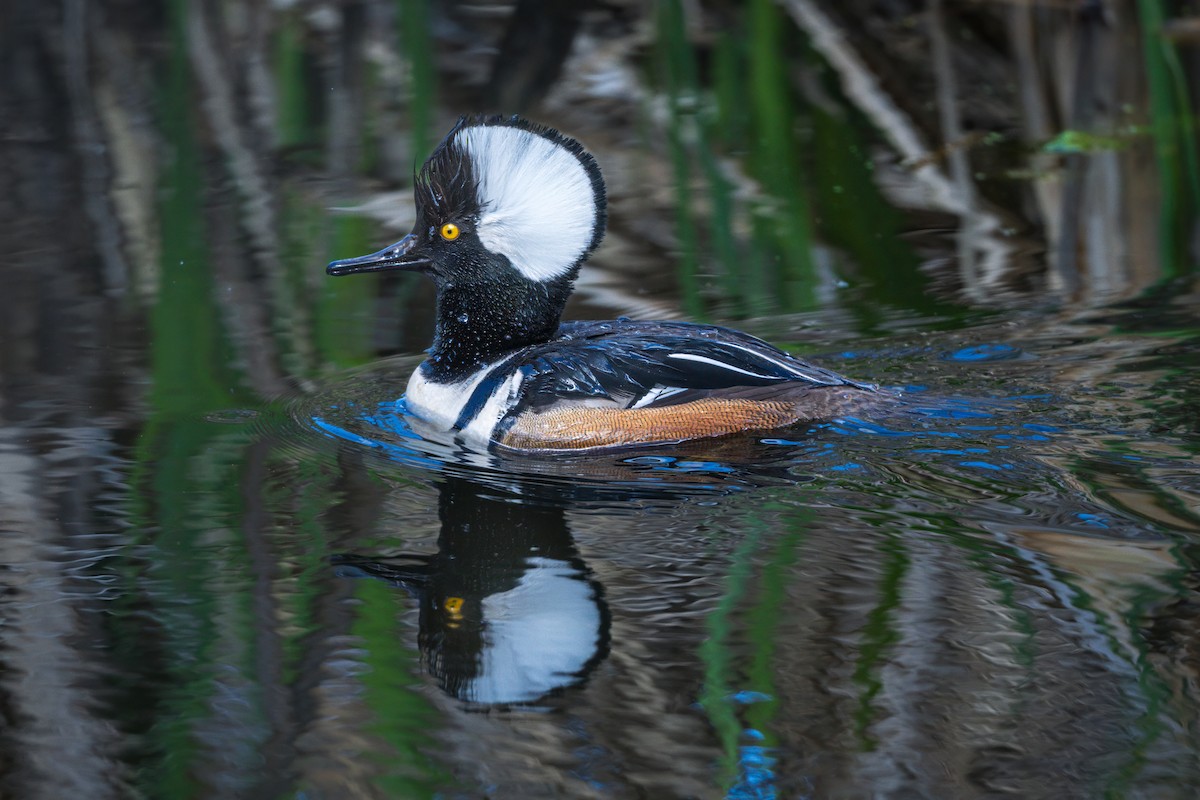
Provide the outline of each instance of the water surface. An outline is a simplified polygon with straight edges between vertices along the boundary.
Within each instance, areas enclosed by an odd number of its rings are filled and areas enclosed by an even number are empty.
[[[667,1],[647,10],[607,7],[520,33],[566,40],[567,69],[516,58],[545,51],[506,31],[509,10],[407,2],[318,8],[251,5],[243,13],[175,2],[157,11],[25,4],[0,31],[5,292],[0,292],[0,709],[0,795],[16,797],[409,798],[1194,797],[1199,789],[1200,339],[1189,179],[1187,84],[1173,93],[1174,44],[1142,53],[1153,82],[1127,101],[1128,125],[1072,116],[1039,75],[1066,80],[1032,43],[1093,41],[1077,63],[1114,58],[1134,45],[1057,8],[931,9],[924,28],[874,8],[860,31],[808,2],[748,3],[745,13]],[[412,162],[456,115],[493,104],[524,108],[587,139],[610,182],[610,236],[583,275],[571,317],[693,318],[734,324],[903,399],[878,413],[758,434],[630,451],[545,457],[475,452],[421,438],[403,412],[402,387],[429,342],[431,291],[417,280],[325,280],[325,261],[372,251],[406,230]],[[929,99],[989,131],[955,138],[963,120],[929,119]],[[904,149],[922,129],[940,132],[921,159]],[[1049,131],[1037,103],[1054,106],[1068,130]],[[497,49],[513,68],[488,70]]]

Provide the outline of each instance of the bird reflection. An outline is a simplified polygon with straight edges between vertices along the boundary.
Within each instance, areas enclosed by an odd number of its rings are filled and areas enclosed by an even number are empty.
[[[609,616],[602,589],[576,551],[561,508],[530,504],[521,494],[448,476],[441,488],[439,500],[441,531],[435,556],[411,554],[385,557],[343,554],[332,557],[341,575],[378,578],[409,591],[420,603],[419,646],[427,668],[447,693],[461,700],[488,705],[530,704],[581,682],[608,652]]]

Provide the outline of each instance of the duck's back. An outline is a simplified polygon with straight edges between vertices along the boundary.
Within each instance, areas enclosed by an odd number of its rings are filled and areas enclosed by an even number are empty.
[[[598,448],[709,437],[751,430],[767,430],[809,420],[826,419],[848,413],[875,395],[875,389],[800,360],[748,334],[721,327],[678,322],[619,321],[565,323],[552,341],[528,348],[499,368],[486,384],[520,386],[490,437],[502,446],[524,450]],[[492,393],[482,384],[477,389],[483,400]],[[523,377],[517,382],[510,379],[518,370]]]

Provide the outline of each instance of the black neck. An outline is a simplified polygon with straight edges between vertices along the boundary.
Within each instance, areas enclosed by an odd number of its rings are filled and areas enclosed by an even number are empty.
[[[563,308],[571,289],[571,278],[565,277],[545,283],[521,282],[472,283],[468,285],[444,284],[438,288],[435,337],[426,366],[429,377],[440,382],[454,382],[517,348],[549,341],[558,329]]]

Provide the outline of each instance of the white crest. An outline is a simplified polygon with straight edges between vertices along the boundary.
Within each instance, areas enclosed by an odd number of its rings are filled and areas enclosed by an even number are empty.
[[[465,128],[457,139],[471,159],[478,187],[478,199],[482,210],[476,234],[489,251],[506,256],[517,270],[531,280],[544,281],[565,273],[583,256],[595,238],[598,214],[597,197],[588,171],[578,156],[561,143],[519,127],[492,125]]]

